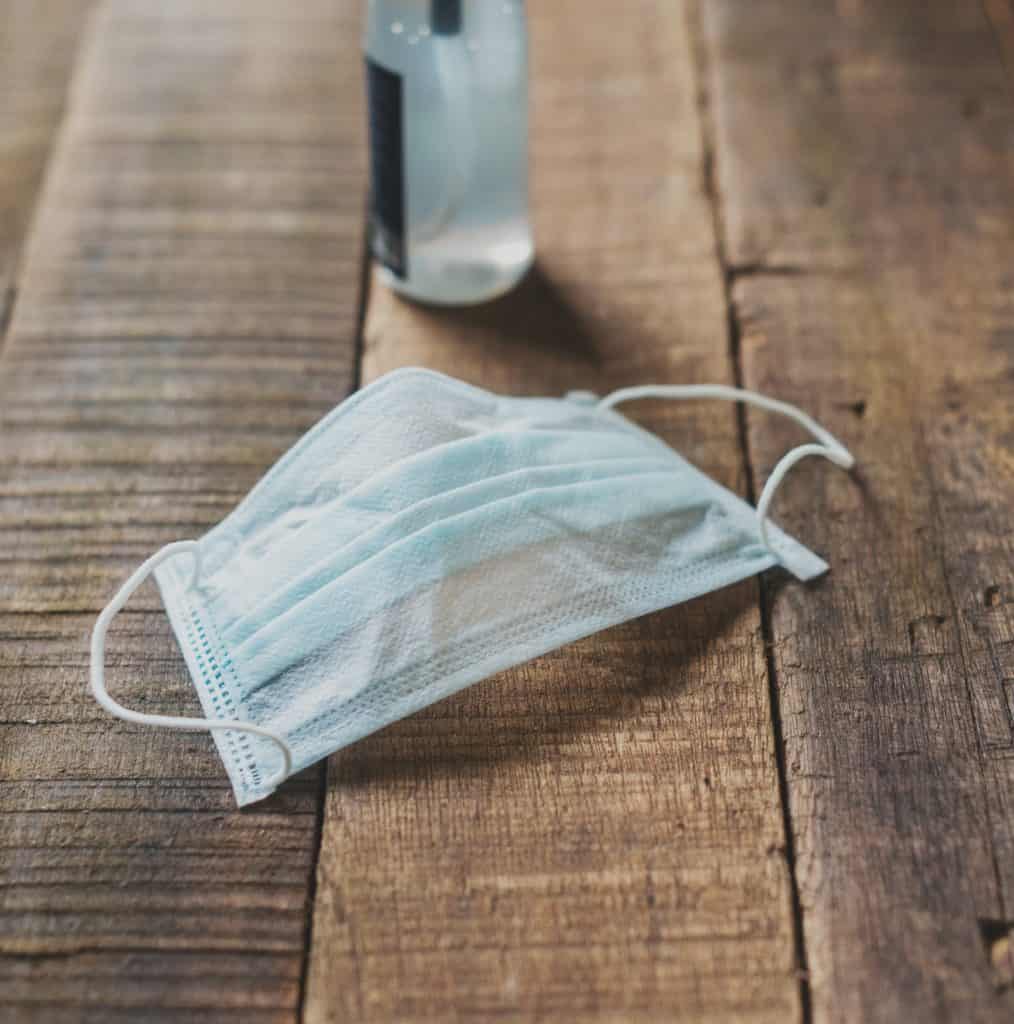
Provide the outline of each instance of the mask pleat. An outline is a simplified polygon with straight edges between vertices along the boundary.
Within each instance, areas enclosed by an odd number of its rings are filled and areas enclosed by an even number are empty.
[[[278,583],[229,627],[221,627],[228,643],[242,644],[281,614],[314,596],[320,588],[337,581],[363,562],[376,557],[389,547],[411,540],[441,521],[468,512],[479,512],[489,505],[527,492],[670,471],[667,462],[658,458],[634,460],[611,459],[560,466],[518,470],[463,486],[414,503],[399,513],[374,518],[374,527],[366,527],[354,537],[330,550],[326,547],[318,549],[318,557],[280,564],[285,567],[269,575]],[[263,568],[255,564],[249,570],[252,577]],[[292,574],[295,567],[304,570],[298,575]]]
[[[233,646],[234,656],[248,690],[244,698],[297,662],[331,643],[334,636],[349,636],[350,645],[336,664],[347,666],[375,656],[376,646],[360,652],[356,632],[390,608],[435,583],[475,569],[490,582],[488,620],[495,623],[504,615],[540,615],[536,595],[562,596],[588,580],[594,586],[622,564],[629,572],[649,566],[656,573],[666,552],[674,564],[687,567],[735,548],[728,536],[712,530],[707,543],[688,546],[688,521],[705,520],[710,504],[698,494],[684,494],[676,472],[667,470],[527,490],[445,518],[384,548],[337,577],[331,576],[307,597],[289,604],[248,639]],[[599,569],[590,577],[573,556],[574,545],[587,536],[598,551]],[[496,575],[510,570],[510,578],[517,581],[516,566],[528,564],[521,590],[502,587]],[[353,692],[362,685],[362,673],[354,671],[347,673],[347,683],[334,680],[334,694]],[[474,607],[480,606],[479,594],[461,590],[462,597]],[[431,628],[422,640],[432,646],[436,634]],[[729,520],[727,532],[739,536],[737,526]],[[444,594],[455,592],[449,582]]]
[[[559,468],[577,473],[585,465],[592,477],[609,472],[626,472],[629,465],[645,455],[643,445],[614,430],[601,432],[591,449],[595,459],[590,459],[587,433],[561,430],[507,431],[488,431],[403,458],[347,492],[318,505],[290,505],[253,533],[233,541],[222,586],[216,573],[208,574],[203,583],[208,603],[213,603],[222,629],[229,632],[235,622],[257,614],[257,608],[311,568],[340,554],[343,549],[386,524],[393,524],[409,510],[445,498],[452,509],[455,492],[474,486],[518,486],[518,474],[526,470]],[[236,588],[236,573],[245,573],[244,587]]]

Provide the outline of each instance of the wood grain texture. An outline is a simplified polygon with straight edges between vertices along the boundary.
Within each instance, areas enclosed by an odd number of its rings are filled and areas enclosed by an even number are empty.
[[[798,469],[778,501],[778,518],[833,556],[834,572],[819,588],[767,587],[815,1021],[1010,1021],[1014,1013],[1008,938],[1014,911],[1014,551],[1014,405],[1014,277],[1014,103],[989,25],[979,4],[721,0],[704,6],[719,180],[745,382],[807,406],[852,446],[861,464],[858,484],[819,465]],[[772,466],[789,434],[750,414],[749,445],[759,477]]]
[[[13,287],[17,262],[32,213],[52,141],[62,114],[67,85],[81,33],[92,6],[91,0],[48,0],[43,5],[36,0],[1,0],[0,5],[0,348],[14,298]]]
[[[343,3],[308,0],[282,14],[274,0],[116,0],[104,9],[83,55],[68,114],[34,226],[0,374],[0,811],[0,1019],[7,1021],[293,1021],[297,1017],[322,774],[309,772],[268,801],[239,814],[209,738],[130,727],[104,716],[87,693],[87,636],[97,612],[136,563],[168,540],[198,535],[222,518],[289,444],[351,389],[354,374],[363,179],[357,42]],[[198,704],[153,586],[148,585],[119,617],[110,635],[109,688],[126,703],[155,713],[196,713]]]
[[[627,624],[503,674],[361,742],[332,759],[319,871],[306,1016],[308,1022],[473,1020],[790,1021],[799,1018],[790,901],[755,583]],[[643,0],[625,6],[622,31],[605,2],[557,1],[532,6],[534,195],[539,268],[513,295],[476,310],[437,312],[402,303],[374,281],[365,328],[364,377],[370,379],[403,364],[424,364],[505,393],[560,394],[571,388],[609,389],[636,382],[730,381],[723,288],[708,201],[702,186],[702,150],[683,5]],[[730,486],[744,486],[735,414],[727,405],[640,409],[645,421]]]

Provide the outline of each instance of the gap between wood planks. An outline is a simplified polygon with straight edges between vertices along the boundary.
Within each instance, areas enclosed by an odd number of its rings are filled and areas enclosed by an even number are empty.
[[[12,318],[17,295],[17,287],[12,285],[6,289],[0,297],[0,352],[2,352],[6,338],[8,328]]]
[[[792,265],[767,267],[763,262],[733,267],[727,252],[721,194],[716,172],[717,152],[708,75],[710,58],[701,20],[700,0],[687,0],[688,33],[691,45],[702,153],[702,187],[710,202],[714,227],[715,253],[721,267],[727,316],[727,343],[736,387],[745,388],[741,348],[741,328],[732,285],[738,275],[763,273],[790,274],[805,273],[805,269]],[[771,654],[775,641],[765,577],[763,573],[758,579],[761,634],[764,651],[782,823],[784,849],[791,899],[791,913],[802,1024],[811,1024],[813,1019],[812,1000],[809,981],[804,920],[798,878],[786,760],[786,752],[775,661]],[[746,501],[756,505],[758,492],[749,442],[745,405],[736,403],[737,430],[746,483]]]
[[[323,840],[324,821],[327,791],[328,763],[326,758],[315,767],[317,776],[314,839],[306,898],[303,947],[300,968],[295,1016],[297,1022],[304,1022],[308,979],[313,945],[313,925],[318,886],[318,869]],[[363,226],[359,257],[360,261],[352,376],[354,390],[362,388],[362,360],[365,343],[365,326],[371,291],[372,275],[372,259],[369,234],[369,195],[364,196],[362,219]]]

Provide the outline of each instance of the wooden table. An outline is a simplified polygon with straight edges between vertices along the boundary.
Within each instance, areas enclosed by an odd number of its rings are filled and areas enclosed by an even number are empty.
[[[1008,0],[627,0],[548,0],[532,4],[534,201],[540,265],[518,292],[485,308],[443,313],[403,305],[371,279],[363,257],[364,153],[358,0],[111,0],[0,0],[0,560],[0,1018],[3,1022],[548,1021],[1011,1021],[1014,1005],[1014,15]],[[799,467],[779,497],[776,518],[832,561],[832,574],[808,587],[777,573],[609,631],[500,676],[358,744],[239,813],[208,737],[141,730],[106,718],[87,694],[87,634],[98,610],[131,568],[166,541],[199,535],[221,519],[295,438],[358,385],[402,364],[426,364],[503,392],[547,394],[648,382],[736,382],[801,404],[853,447],[862,467],[853,479],[822,463]],[[639,417],[726,484],[751,497],[797,430],[764,415],[707,405],[638,408]],[[119,618],[110,641],[110,687],[127,703],[151,712],[194,713],[197,703],[153,586]]]

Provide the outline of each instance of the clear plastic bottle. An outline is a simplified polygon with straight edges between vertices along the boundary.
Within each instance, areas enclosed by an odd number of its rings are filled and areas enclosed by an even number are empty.
[[[488,300],[509,290],[530,267],[534,254],[528,208],[527,24],[523,0],[369,0],[365,44],[371,156],[371,247],[385,280],[395,290],[426,303],[467,304]]]

